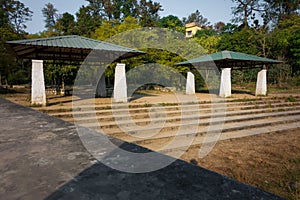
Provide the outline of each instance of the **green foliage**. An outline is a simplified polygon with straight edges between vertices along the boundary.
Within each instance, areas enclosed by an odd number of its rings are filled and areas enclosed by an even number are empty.
[[[140,25],[144,27],[149,27],[156,26],[159,18],[159,16],[158,12],[163,10],[161,5],[157,2],[153,2],[152,0],[140,0],[140,2],[138,8],[139,17],[138,17]]]
[[[291,96],[290,96],[286,98],[286,101],[289,102],[296,102],[297,100],[295,97]]]
[[[129,16],[124,19],[124,22],[120,23],[116,21],[104,21],[101,26],[96,29],[94,33],[92,33],[92,38],[100,40],[105,40],[119,33],[121,33],[130,30],[140,28],[140,24],[139,26],[138,23],[137,19],[134,18]]]
[[[182,20],[175,16],[171,15],[160,18],[159,13],[162,9],[161,4],[151,0],[86,0],[88,4],[79,8],[76,17],[68,13],[59,14],[53,4],[49,3],[42,9],[46,24],[47,30],[34,35],[29,35],[25,38],[51,37],[53,36],[75,34],[102,40],[106,40],[124,46],[141,49],[148,54],[120,61],[127,64],[127,70],[137,66],[153,62],[171,67],[184,75],[190,70],[195,70],[185,66],[176,66],[175,63],[194,58],[206,53],[212,53],[223,50],[229,50],[282,60],[286,63],[275,67],[268,65],[268,82],[280,85],[285,82],[295,85],[299,85],[300,63],[300,29],[299,0],[289,0],[285,1],[279,0],[231,0],[236,3],[233,12],[233,23],[225,24],[221,22],[216,23],[213,28],[205,17],[198,10]],[[21,62],[15,59],[3,43],[8,40],[24,39],[25,22],[31,19],[32,12],[22,3],[15,0],[10,1],[0,0],[1,4],[0,11],[0,35],[1,39],[0,48],[0,74],[2,81],[11,84],[29,82],[30,72],[29,61]],[[71,79],[76,75],[77,67],[67,66],[45,65],[46,83],[51,84],[72,83]],[[245,84],[256,81],[257,69],[253,70],[232,71],[233,83]],[[195,71],[198,89],[204,86],[214,85],[218,87],[218,80],[212,80],[211,75],[217,72],[201,68],[200,73]],[[198,31],[194,38],[187,40],[180,34],[185,32],[184,23],[195,22],[202,26],[207,26],[204,30]],[[111,64],[105,72],[107,80],[112,83],[115,64]],[[150,28],[145,32],[138,31],[143,27],[154,27],[156,26],[171,30],[172,34],[167,34],[154,28]],[[121,37],[113,37],[121,33]],[[91,71],[97,71],[91,67]]]
[[[56,21],[58,14],[57,15],[58,10],[55,8],[53,4],[49,3],[47,4],[46,4],[44,8],[42,10],[43,15],[45,19],[44,22],[45,20],[45,28],[47,28],[47,30],[53,30],[55,26]]]
[[[154,2],[151,0],[131,0],[127,1],[117,0],[86,0],[90,3],[86,8],[89,12],[93,19],[94,20],[99,21],[103,20],[108,21],[122,22],[126,17],[132,17],[138,19],[140,26],[155,26],[159,17],[158,12],[162,10],[162,6],[158,2]]]
[[[185,24],[194,22],[198,24],[199,26],[203,26],[204,27],[209,25],[210,23],[207,18],[203,17],[203,16],[198,9],[194,13],[190,14],[187,18],[183,18],[183,23]]]
[[[258,69],[248,69],[244,70],[232,70],[232,83],[241,86],[247,85],[247,84],[252,82],[256,82],[257,78]]]
[[[217,35],[215,31],[216,30],[210,29],[201,29],[203,30],[198,30],[195,36],[195,37],[200,38],[207,38],[211,36]]]
[[[251,21],[255,20],[256,14],[256,12],[260,11],[262,6],[262,4],[258,1],[260,0],[232,0],[236,5],[237,6],[233,7],[233,13],[235,17],[233,20],[234,22],[239,23],[241,22],[243,27],[249,27],[249,21]]]
[[[10,29],[14,32],[20,34],[24,33],[25,31],[24,30],[26,27],[25,23],[30,20],[32,15],[32,11],[22,3],[20,1],[14,0],[9,1],[5,0],[1,0],[0,2],[1,7],[0,8],[0,23],[1,27],[5,27]]]
[[[299,14],[300,5],[300,1],[298,0],[284,0],[286,1],[278,0],[264,0],[265,4],[264,5],[266,9],[265,8],[265,13],[261,16],[263,17],[265,21],[273,21],[273,23],[277,24],[287,16],[295,14]]]
[[[94,15],[91,11],[89,7],[82,6],[76,14],[77,20],[76,24],[77,34],[88,37],[90,37],[92,33],[97,27],[101,25],[101,19],[98,15]]]
[[[213,35],[209,36],[206,35],[198,38],[196,33],[196,37],[192,39],[205,49],[206,53],[214,53],[218,51],[218,45],[221,39],[221,37],[217,35]]]
[[[237,29],[238,31],[238,25],[236,24],[227,23],[226,25],[221,28],[221,31],[226,34],[233,34]]]
[[[288,53],[289,57],[288,59],[292,67],[292,71],[293,75],[299,75],[300,73],[300,28],[294,32],[291,37],[289,41],[290,41]]]
[[[224,33],[222,36],[220,41],[218,45],[218,49],[222,51],[223,50],[227,50],[234,51],[251,54],[254,55],[260,55],[258,48],[257,39],[255,32],[253,29],[241,29],[243,30],[238,30],[231,34],[232,33]]]
[[[75,19],[73,15],[67,12],[65,13],[63,13],[63,14],[57,21],[55,25],[56,30],[58,31],[60,35],[71,35],[76,34],[75,25]]]
[[[224,31],[223,30],[226,25],[224,22],[220,21],[218,22],[214,25],[214,29],[217,34],[222,34]]]
[[[77,66],[67,65],[46,64],[44,65],[45,77],[45,81],[47,85],[62,85],[63,88],[65,84],[69,85],[73,85],[75,79],[77,74],[78,68]]]
[[[219,43],[221,38],[217,33],[215,30],[211,29],[204,29],[197,31],[197,32],[195,36],[192,40],[196,42],[200,45],[205,49],[206,53],[214,53],[218,51],[217,46]]]
[[[13,51],[12,53],[5,45],[5,42],[11,40],[23,39],[23,34],[25,33],[24,29],[26,28],[25,23],[26,21],[30,20],[32,13],[29,8],[19,1],[14,0],[10,1],[1,0],[0,15],[1,19],[0,20],[0,77],[0,85],[3,83],[11,85],[14,84],[27,83],[29,79],[29,72],[28,67],[26,62],[22,62],[15,59]]]
[[[299,52],[300,24],[300,16],[296,14],[292,15],[286,16],[285,19],[281,20],[276,28],[272,33],[273,43],[272,50],[276,55],[280,59],[288,61],[288,64],[292,66],[292,72],[294,76],[300,69],[299,57],[300,58]]]
[[[164,17],[158,20],[158,26],[163,28],[167,28],[169,29],[178,31],[184,33],[185,31],[185,27],[184,29],[183,22],[176,16],[171,15]]]

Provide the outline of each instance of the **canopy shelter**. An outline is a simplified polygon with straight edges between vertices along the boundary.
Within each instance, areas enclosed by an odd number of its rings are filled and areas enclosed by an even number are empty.
[[[145,52],[136,50],[106,42],[75,35],[69,35],[67,36],[61,36],[46,38],[29,39],[23,40],[11,41],[7,41],[6,44],[10,46],[13,50],[18,58],[26,59],[49,60],[76,61],[82,61],[93,51],[97,52],[97,55],[103,55],[103,59],[105,59],[107,55],[112,55],[106,53],[109,52],[116,55],[117,53],[119,59],[122,59],[136,56]]]
[[[267,79],[266,74],[267,70],[264,66],[274,64],[278,64],[282,63],[281,61],[265,58],[247,54],[237,52],[229,51],[223,51],[203,56],[183,62],[176,64],[177,65],[192,65],[199,66],[199,65],[207,67],[216,66],[221,70],[221,76],[220,89],[219,96],[226,97],[231,96],[231,69],[234,68],[234,69],[238,68],[243,69],[251,67],[252,68],[257,67],[261,67],[262,69],[258,74],[257,84],[256,91],[256,95],[266,95],[267,91]]]
[[[136,50],[106,42],[83,37],[75,35],[71,35],[67,36],[61,36],[55,37],[20,40],[14,41],[7,41],[6,43],[14,52],[17,58],[24,59],[32,59],[32,104],[41,104],[45,105],[46,103],[45,87],[43,69],[43,60],[49,60],[62,62],[71,61],[83,62],[89,54],[89,57],[94,55],[97,60],[108,61],[117,61],[122,59],[136,56],[144,53],[144,52]],[[98,84],[102,84],[102,88],[106,89],[103,85],[105,85],[105,79],[101,77]]]

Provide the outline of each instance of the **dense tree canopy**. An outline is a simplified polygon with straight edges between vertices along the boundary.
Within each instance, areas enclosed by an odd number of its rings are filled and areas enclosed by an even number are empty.
[[[13,53],[5,46],[5,42],[9,40],[13,40],[22,39],[25,32],[26,25],[24,24],[29,20],[30,20],[32,15],[32,11],[22,3],[20,1],[12,0],[9,1],[5,0],[1,0],[0,13],[0,74],[0,85],[3,83],[7,84],[18,83],[25,83],[30,80],[29,75],[29,70],[26,66],[26,62],[18,61],[15,58]]]
[[[272,83],[281,83],[284,77],[292,77],[294,81],[300,73],[300,43],[300,0],[232,0],[235,5],[232,10],[232,23],[219,22],[212,24],[197,10],[180,20],[176,15],[160,16],[160,11],[164,10],[160,3],[151,0],[86,0],[88,5],[79,7],[75,15],[66,12],[60,14],[53,4],[49,3],[41,10],[44,16],[45,30],[37,34],[25,35],[26,22],[33,16],[31,10],[18,0],[0,0],[1,4],[0,11],[1,53],[0,73],[2,77],[2,82],[15,83],[28,81],[29,72],[25,65],[30,62],[26,61],[22,62],[16,60],[11,52],[6,49],[4,42],[10,40],[27,38],[46,37],[75,34],[102,40],[106,40],[120,33],[125,32],[131,33],[130,30],[146,27],[158,27],[170,29],[181,33],[185,33],[185,23],[195,22],[203,28],[191,40],[202,46],[208,54],[223,50],[232,50],[285,61],[284,65],[271,70],[269,76]],[[167,51],[156,51],[152,49],[142,49],[148,52],[147,56],[126,61],[130,66],[134,66],[151,60],[174,68],[182,73],[186,73],[187,68],[173,65],[183,59]],[[77,67],[67,66],[61,71],[54,65],[46,68],[50,75],[46,77],[49,84],[60,84],[64,78],[68,83],[72,78]],[[234,71],[236,76],[242,78],[245,82],[254,80],[256,71]],[[111,77],[114,69],[112,65],[106,74]],[[155,33],[152,37],[158,37]]]
[[[56,30],[58,31],[60,35],[71,35],[76,34],[75,23],[75,19],[73,15],[67,12],[65,13],[63,13],[62,16],[59,17],[55,25]]]

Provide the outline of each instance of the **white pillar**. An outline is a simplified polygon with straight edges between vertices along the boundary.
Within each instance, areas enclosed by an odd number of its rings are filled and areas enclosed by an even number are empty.
[[[186,90],[186,94],[191,95],[191,94],[195,94],[195,81],[194,74],[192,72],[188,72],[187,75]]]
[[[267,71],[268,70],[264,69],[260,71],[259,70],[257,78],[256,91],[256,96],[259,95],[267,95]]]
[[[231,95],[231,68],[224,68],[222,69],[221,70],[221,76],[220,87],[219,96],[224,97],[230,97]]]
[[[43,64],[43,60],[32,60],[32,77],[31,100],[31,104],[41,105],[46,106],[46,100],[45,85],[44,81]]]
[[[122,64],[118,63],[115,70],[114,90],[113,94],[113,98],[115,102],[127,102],[127,86],[126,79],[125,68],[125,64]]]

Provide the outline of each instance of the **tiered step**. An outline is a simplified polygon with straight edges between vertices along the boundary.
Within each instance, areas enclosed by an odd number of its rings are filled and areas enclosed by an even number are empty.
[[[296,102],[287,102],[285,98],[266,98],[264,99],[244,100],[228,102],[207,103],[176,105],[153,105],[125,106],[120,104],[112,106],[97,105],[91,106],[87,105],[83,105],[73,111],[67,109],[63,110],[47,109],[49,114],[67,121],[74,122],[75,119],[76,124],[97,130],[108,135],[144,146],[154,150],[166,152],[171,151],[193,145],[201,144],[206,141],[207,136],[213,135],[216,139],[221,140],[248,136],[258,134],[274,132],[281,130],[300,128],[300,99],[295,98]]]

